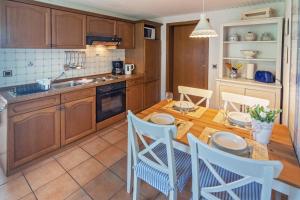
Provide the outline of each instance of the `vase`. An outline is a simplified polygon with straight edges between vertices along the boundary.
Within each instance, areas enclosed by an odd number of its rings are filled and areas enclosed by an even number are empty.
[[[252,131],[253,139],[262,144],[267,144],[269,143],[272,132],[273,127],[274,123],[274,122],[269,123],[265,122],[257,121],[259,120],[252,119]]]

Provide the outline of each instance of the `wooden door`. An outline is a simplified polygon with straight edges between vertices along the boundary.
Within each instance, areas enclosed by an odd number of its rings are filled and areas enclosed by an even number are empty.
[[[118,47],[120,49],[133,49],[134,47],[134,24],[132,23],[125,22],[121,21],[117,21],[117,36],[123,39]]]
[[[87,16],[87,35],[102,36],[112,36],[116,35],[116,21],[114,20],[102,18],[97,17]]]
[[[51,14],[52,12],[52,47],[55,48],[85,48],[86,42],[86,16],[84,15],[69,12],[57,10],[52,9]]]
[[[9,48],[51,48],[51,35],[50,12],[50,8],[48,8],[15,2],[9,1],[5,1],[0,14],[1,14],[2,20],[1,26],[2,47]]]
[[[196,24],[190,24],[188,25],[182,25],[174,26],[173,33],[173,38],[172,61],[173,67],[171,71],[173,72],[172,76],[172,80],[173,84],[172,87],[175,99],[179,99],[178,88],[179,85],[187,86],[192,87],[204,89],[208,89],[208,59],[209,41],[207,38],[203,39],[197,38],[190,38],[189,36],[193,30]]]
[[[156,80],[160,79],[160,74],[161,66],[160,68],[161,62],[161,41],[159,40],[155,40],[145,39],[145,82],[153,81]]]
[[[52,107],[40,110],[23,114],[18,115],[13,117],[9,119],[9,132],[8,141],[9,169],[12,169],[18,166],[54,150],[60,148],[60,113],[59,106]]]
[[[96,131],[96,104],[95,97],[87,97],[89,98],[82,99],[75,101],[65,103],[61,113],[62,115],[62,127],[61,125],[62,130],[61,137],[61,141],[62,145],[63,145],[67,144],[87,135]]]
[[[132,112],[136,113],[142,110],[143,108],[143,84],[139,84],[139,85],[132,86],[127,88],[126,91],[126,100],[127,110],[131,110]]]
[[[156,80],[151,82],[145,83],[144,88],[144,109],[148,108],[157,103],[160,101],[160,80]]]

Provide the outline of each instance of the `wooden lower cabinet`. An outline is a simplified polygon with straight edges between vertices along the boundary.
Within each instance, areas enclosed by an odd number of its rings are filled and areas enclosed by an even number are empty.
[[[131,110],[134,113],[136,113],[142,110],[143,108],[143,96],[144,98],[143,91],[143,84],[141,84],[137,85],[131,86],[126,89],[126,104],[127,110]]]
[[[95,96],[90,97],[70,102],[63,104],[61,114],[61,144],[64,145],[72,142],[78,139],[96,131],[96,103]]]
[[[160,101],[160,80],[156,80],[156,81],[149,82],[144,84],[144,107],[145,109],[152,106]]]
[[[8,150],[8,168],[12,169],[19,166],[40,156],[57,149],[60,148],[60,106],[54,106],[47,108],[43,109],[18,115],[13,117],[9,119]]]

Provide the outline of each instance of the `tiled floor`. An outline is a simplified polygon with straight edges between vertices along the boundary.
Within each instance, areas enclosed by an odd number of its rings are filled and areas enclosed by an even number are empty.
[[[128,200],[132,198],[126,191],[126,183],[127,123],[121,122],[103,131],[98,132],[95,136],[61,153],[28,168],[10,177],[5,177],[0,169],[0,200],[59,200],[92,200],[105,200],[109,199],[116,200]],[[144,183],[141,183],[141,200],[149,199],[160,200],[167,199],[156,190]],[[185,191],[179,195],[179,199],[189,199],[190,196],[189,187]]]

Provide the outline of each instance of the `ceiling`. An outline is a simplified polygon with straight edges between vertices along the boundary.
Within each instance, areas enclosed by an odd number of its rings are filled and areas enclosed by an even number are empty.
[[[115,13],[133,18],[140,19],[148,19],[167,16],[183,14],[198,12],[202,10],[202,0],[83,0],[61,0],[59,1],[69,4],[75,4],[87,7],[97,8],[97,9]],[[264,3],[277,2],[281,0],[205,0],[205,10],[217,10],[229,8],[240,7]]]

